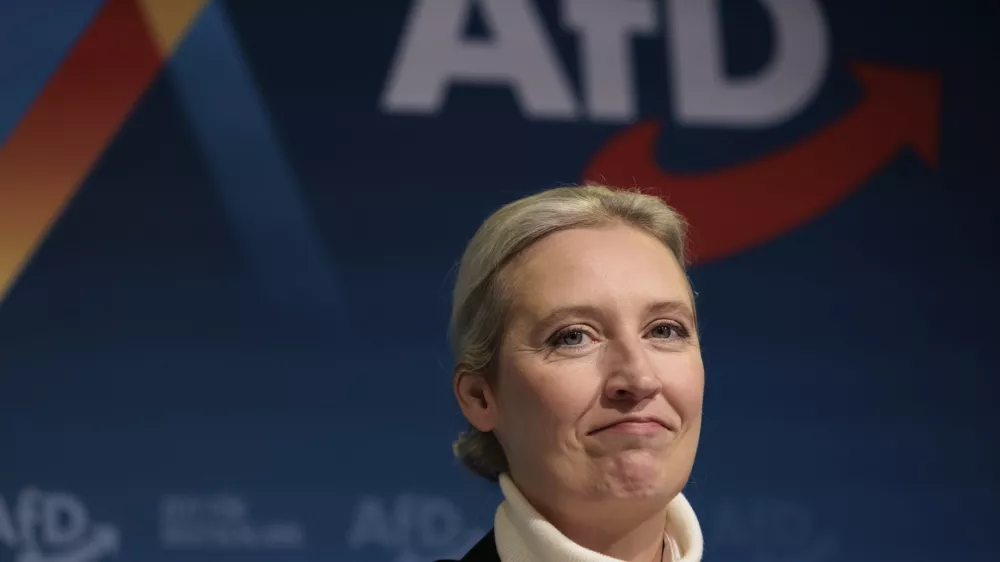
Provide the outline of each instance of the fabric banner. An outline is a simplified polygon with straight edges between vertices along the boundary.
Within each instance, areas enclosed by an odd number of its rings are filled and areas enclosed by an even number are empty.
[[[702,444],[686,494],[699,515],[706,539],[706,562],[996,561],[1000,422],[993,394],[997,372],[998,252],[997,82],[987,76],[997,45],[995,5],[960,2],[771,0],[427,0],[364,2],[153,0],[52,0],[0,6],[0,562],[426,561],[461,554],[490,528],[500,490],[459,467],[450,445],[465,424],[452,394],[447,325],[456,261],[480,221],[505,202],[547,187],[593,181],[660,194],[688,217],[707,380]]]

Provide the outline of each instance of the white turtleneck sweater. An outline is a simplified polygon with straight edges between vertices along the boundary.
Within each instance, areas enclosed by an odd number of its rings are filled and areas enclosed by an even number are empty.
[[[505,499],[497,509],[494,524],[495,540],[500,559],[504,562],[619,562],[619,560],[588,549],[574,542],[565,536],[535,510],[507,474],[501,474],[499,483]],[[703,536],[695,512],[681,493],[668,505],[667,526],[670,534],[667,538],[667,547],[672,549],[672,562],[700,562],[703,550]]]

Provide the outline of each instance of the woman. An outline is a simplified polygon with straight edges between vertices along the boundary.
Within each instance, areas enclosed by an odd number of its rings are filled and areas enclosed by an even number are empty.
[[[499,484],[505,498],[496,512],[493,529],[462,560],[543,561],[700,561],[703,545],[699,522],[681,492],[691,472],[700,432],[704,375],[692,292],[684,270],[684,219],[657,197],[594,186],[552,189],[511,203],[490,216],[471,240],[462,258],[454,296],[451,331],[456,360],[453,390],[471,427],[455,444],[455,453],[469,469]]]

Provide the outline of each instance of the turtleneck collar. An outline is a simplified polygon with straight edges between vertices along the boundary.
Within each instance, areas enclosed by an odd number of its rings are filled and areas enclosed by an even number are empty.
[[[505,499],[498,508],[495,516],[494,529],[498,553],[502,562],[620,562],[619,560],[582,547],[565,536],[534,509],[507,474],[500,474],[499,483]],[[682,493],[669,503],[666,528],[670,530],[668,545],[675,544],[674,562],[700,562],[703,550],[703,538],[700,526],[694,511]]]

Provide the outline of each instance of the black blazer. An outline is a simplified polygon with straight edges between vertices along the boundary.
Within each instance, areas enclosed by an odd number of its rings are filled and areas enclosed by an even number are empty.
[[[496,547],[494,532],[492,528],[476,545],[472,547],[460,561],[450,560],[439,560],[435,562],[501,562]]]

